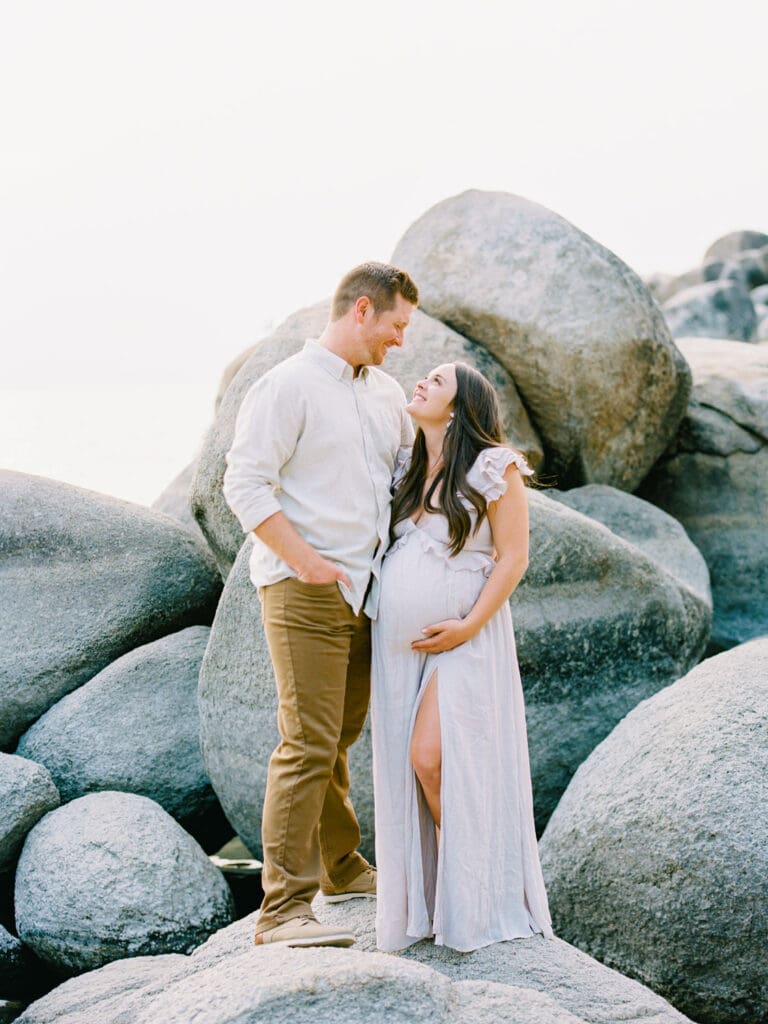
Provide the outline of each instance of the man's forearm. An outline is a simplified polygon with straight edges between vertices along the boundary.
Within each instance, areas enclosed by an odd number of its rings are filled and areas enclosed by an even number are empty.
[[[252,532],[296,572],[298,578],[307,582],[326,582],[335,578],[340,579],[349,587],[350,583],[345,573],[318,553],[298,532],[283,512],[277,512],[258,525]]]
[[[295,571],[300,574],[309,565],[321,557],[318,553],[298,532],[288,519],[283,512],[276,512],[257,526],[253,532],[272,550]]]

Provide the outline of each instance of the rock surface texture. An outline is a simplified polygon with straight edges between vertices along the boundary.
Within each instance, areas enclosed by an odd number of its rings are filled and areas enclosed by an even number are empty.
[[[16,923],[19,937],[44,961],[65,974],[87,971],[124,957],[190,951],[232,919],[232,899],[227,883],[194,840],[159,806],[147,798],[130,794],[106,792],[86,795],[53,811],[28,835],[16,873]]]
[[[745,341],[758,341],[761,337],[760,331],[762,292],[768,284],[768,235],[753,231],[742,231],[729,234],[711,245],[701,265],[679,275],[653,274],[645,282],[661,306],[673,337],[702,336]]]
[[[402,957],[375,953],[374,909],[366,900],[315,909],[325,921],[355,930],[359,941],[354,949],[288,949],[278,946],[253,949],[253,916],[219,932],[189,957],[167,956],[121,961],[66,983],[28,1009],[18,1024],[154,1024],[263,1024],[338,1024],[341,1020],[368,1024],[410,1024],[414,1021],[465,1024],[610,1024],[685,1024],[687,1019],[651,991],[609,969],[560,940],[530,940],[497,944],[472,954],[457,954],[423,941]]]
[[[635,496],[608,486],[594,484],[564,492],[552,489],[545,492],[547,496],[601,523],[618,536],[636,546],[662,570],[676,579],[711,608],[712,599],[708,568],[702,555],[690,539],[679,522],[656,506]]]
[[[705,262],[715,260],[724,260],[739,254],[746,250],[753,250],[768,246],[768,234],[759,231],[749,230],[742,230],[732,232],[719,238],[709,246],[704,257]]]
[[[225,456],[233,440],[237,413],[243,398],[251,384],[273,366],[301,349],[306,339],[319,337],[328,320],[331,303],[323,302],[292,315],[271,335],[256,346],[232,381],[220,403],[214,423],[203,444],[192,487],[192,509],[226,577],[243,542],[242,530],[222,495],[222,482],[225,469]],[[417,309],[413,312],[402,349],[391,350],[382,368],[399,382],[409,398],[417,381],[437,365],[451,361],[464,361],[480,370],[491,380],[499,397],[509,438],[528,454],[535,467],[542,462],[542,445],[532,427],[510,374],[483,349]]]
[[[25,1008],[26,1003],[10,1000],[0,999],[0,1024],[9,1024],[18,1019]]]
[[[136,649],[118,659],[43,715],[22,737],[16,752],[47,767],[65,803],[90,792],[111,790],[135,793],[155,800],[197,838],[217,800],[205,772],[200,751],[197,700],[198,674],[210,632],[207,626],[193,626]],[[219,845],[227,838],[229,833],[219,837]]]
[[[764,881],[768,872],[768,818],[765,811],[765,780],[768,773],[768,636],[707,660],[682,679],[640,705],[626,717],[580,768],[552,817],[541,843],[542,862],[557,933],[607,964],[644,982],[702,1024],[749,1024],[768,1019],[768,895]]]
[[[677,438],[637,492],[679,520],[709,565],[714,602],[713,643],[721,650],[768,632],[768,401],[768,346],[707,339],[682,339],[678,342],[693,370],[694,386],[690,405]]]
[[[661,305],[678,293],[693,286],[716,280],[720,277],[724,265],[723,261],[714,261],[695,268],[678,275],[669,275],[659,274],[651,275],[645,282],[654,296]]]
[[[153,510],[169,516],[190,530],[206,550],[207,543],[201,530],[191,511],[190,502],[191,487],[195,472],[196,462],[192,462],[177,475],[152,504]]]
[[[213,559],[187,531],[165,516],[145,508],[48,479],[7,471],[0,471],[0,594],[5,611],[0,622],[0,748],[8,748],[48,708],[128,650],[190,625],[211,623],[221,584]]]
[[[555,213],[516,195],[471,190],[435,205],[409,228],[394,251],[393,262],[407,269],[418,284],[422,309],[487,348],[511,373],[533,424],[544,442],[548,468],[563,488],[595,481],[633,491],[662,452],[683,417],[690,386],[688,367],[671,340],[664,319],[641,279],[615,255]]]
[[[759,248],[743,251],[725,261],[720,276],[725,280],[731,280],[745,287],[750,293],[750,297],[754,303],[753,291],[768,282],[768,244]]]
[[[636,703],[678,678],[699,661],[705,649],[711,625],[711,604],[707,594],[691,586],[686,560],[696,558],[680,540],[666,567],[658,565],[657,550],[646,551],[647,537],[639,544],[538,491],[529,493],[531,562],[520,586],[510,600],[525,696],[537,826],[541,830],[578,765]]]
[[[44,766],[24,757],[0,753],[0,873],[13,867],[20,851],[26,835],[42,816],[60,804],[60,795],[49,772]]]
[[[37,997],[54,987],[55,982],[50,979],[44,967],[22,942],[0,925],[0,994],[4,1000],[12,1001]]]
[[[719,280],[685,288],[663,304],[663,311],[673,338],[697,336],[750,341],[757,324],[757,317],[747,288],[740,282],[729,280]]]
[[[693,590],[685,577],[686,569],[663,569],[639,547],[624,540],[599,523],[539,493],[529,491],[531,519],[531,560],[528,572],[511,603],[525,693],[537,825],[542,828],[577,766],[634,705],[687,671],[702,655],[709,635],[711,607],[706,596]],[[245,544],[227,581],[201,670],[199,699],[202,749],[207,772],[227,816],[249,849],[261,856],[261,812],[269,758],[278,741],[275,687],[267,646],[263,634],[258,596],[248,577],[249,544]],[[373,806],[370,735],[367,727],[351,752],[352,796],[362,826],[364,854],[373,856]],[[679,543],[679,549],[694,561],[689,547]],[[684,559],[677,554],[669,561],[682,564]],[[639,500],[626,496],[627,504]]]

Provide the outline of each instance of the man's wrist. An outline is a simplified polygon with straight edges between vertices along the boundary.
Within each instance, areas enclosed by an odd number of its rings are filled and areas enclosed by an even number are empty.
[[[301,557],[289,565],[297,575],[299,577],[310,575],[324,565],[325,561],[319,553],[310,547],[308,552]]]

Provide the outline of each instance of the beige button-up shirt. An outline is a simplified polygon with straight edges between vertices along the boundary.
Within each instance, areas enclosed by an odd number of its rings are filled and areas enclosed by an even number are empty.
[[[376,617],[380,564],[387,545],[390,519],[390,487],[396,452],[401,445],[412,444],[414,434],[402,388],[393,378],[375,367],[363,367],[356,378],[350,364],[314,341],[307,341],[303,350],[277,365],[254,383],[244,397],[237,418],[234,442],[226,457],[227,466],[223,484],[225,498],[247,534],[277,511],[282,511],[304,539],[324,557],[343,568],[351,581],[351,592],[340,582],[342,594],[357,614],[365,599],[365,614]],[[295,574],[294,570],[254,534],[249,574],[255,586],[268,585]]]

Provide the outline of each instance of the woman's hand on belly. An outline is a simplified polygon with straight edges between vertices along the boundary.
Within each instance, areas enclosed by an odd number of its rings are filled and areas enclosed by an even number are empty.
[[[421,632],[425,638],[411,642],[411,648],[415,651],[430,654],[441,653],[452,649],[468,641],[473,634],[462,619],[448,619],[423,628]]]

